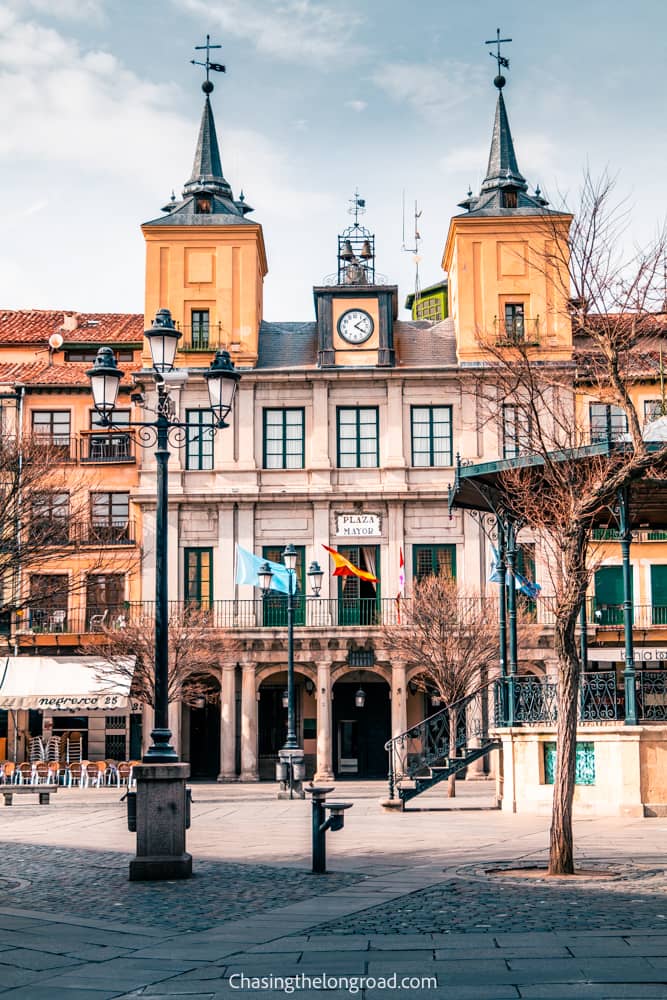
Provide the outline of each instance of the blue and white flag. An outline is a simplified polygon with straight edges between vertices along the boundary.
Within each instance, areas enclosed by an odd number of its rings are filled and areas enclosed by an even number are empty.
[[[520,591],[531,600],[535,600],[540,594],[541,590],[541,586],[535,582],[530,581],[524,576],[515,571],[514,577],[515,579],[515,588]],[[501,583],[501,578],[499,566],[499,555],[495,547],[492,547],[492,558],[488,582]],[[508,568],[506,572],[506,583],[509,584],[511,580],[511,575]]]
[[[289,572],[283,564],[275,563],[244,549],[236,544],[236,584],[248,584],[256,587],[260,586],[258,574],[261,566],[267,562],[273,574],[269,588],[285,594],[290,593]]]

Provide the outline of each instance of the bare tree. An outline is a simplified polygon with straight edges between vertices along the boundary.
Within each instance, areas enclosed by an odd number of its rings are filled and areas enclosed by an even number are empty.
[[[414,678],[420,690],[432,693],[434,689],[445,706],[452,706],[479,685],[484,671],[493,670],[498,658],[498,606],[496,601],[458,590],[456,581],[444,572],[437,576],[427,576],[415,584],[412,600],[406,602],[401,624],[387,628],[384,636],[387,648],[411,664],[419,666],[421,672]],[[457,710],[452,708],[449,722],[449,756],[456,757]],[[448,796],[455,797],[455,774],[448,778]]]
[[[576,622],[597,561],[592,529],[598,524],[612,522],[620,490],[640,479],[666,477],[667,445],[648,448],[642,434],[642,423],[632,389],[639,378],[658,379],[663,336],[667,332],[664,313],[664,265],[667,243],[664,230],[649,247],[625,252],[627,213],[612,202],[614,182],[606,175],[597,183],[587,174],[567,242],[544,219],[545,255],[533,263],[554,283],[554,298],[568,303],[574,342],[573,360],[547,364],[529,345],[516,343],[509,347],[488,347],[494,357],[484,374],[486,399],[495,398],[495,421],[500,417],[499,404],[510,403],[516,408],[525,459],[500,477],[504,506],[517,523],[529,527],[541,546],[554,594],[555,644],[558,672],[557,766],[553,800],[549,869],[551,874],[573,874],[572,804],[574,792],[578,693],[581,665],[575,637]],[[591,428],[587,410],[590,402],[618,407],[628,424],[616,442],[614,428]]]
[[[216,700],[219,695],[218,686],[211,680],[219,671],[221,660],[233,657],[240,648],[239,640],[232,638],[226,630],[212,629],[210,622],[210,612],[194,607],[185,607],[179,614],[169,617],[169,657],[168,702],[184,700],[190,703],[202,697],[209,701]],[[100,633],[94,646],[89,647],[91,654],[98,658],[99,664],[95,669],[98,676],[103,679],[120,678],[126,683],[128,694],[140,702],[155,707],[155,624],[151,615],[131,619],[120,627],[106,628]]]

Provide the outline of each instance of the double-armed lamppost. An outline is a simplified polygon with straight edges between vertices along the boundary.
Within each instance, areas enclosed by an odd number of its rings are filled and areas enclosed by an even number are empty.
[[[288,592],[287,613],[288,635],[287,703],[288,714],[287,735],[283,750],[299,750],[296,732],[294,677],[294,650],[293,635],[296,589],[296,570],[298,555],[296,548],[290,543],[285,548],[282,554],[283,561],[288,574]],[[313,596],[319,597],[324,573],[315,560],[310,566],[307,575],[311,582]],[[258,574],[259,584],[265,596],[269,595],[273,573],[267,561],[260,568]]]
[[[188,425],[178,418],[164,375],[173,370],[176,352],[181,333],[176,329],[169,310],[160,308],[150,329],[144,332],[150,348],[153,365],[152,375],[157,389],[157,403],[152,412],[156,415],[153,420],[123,422],[122,428],[139,427],[138,441],[143,448],[156,444],[157,482],[155,595],[156,604],[155,625],[155,719],[151,746],[143,758],[145,763],[172,763],[178,761],[178,755],[170,743],[171,735],[168,725],[168,549],[168,445],[182,447],[187,444]],[[235,368],[228,351],[218,350],[209,368],[204,372],[214,424],[209,430],[227,427],[226,419],[231,409],[240,374]],[[118,367],[111,347],[101,347],[98,352],[93,368],[86,373],[90,380],[94,404],[103,427],[113,428],[113,413],[123,372]]]
[[[173,370],[180,333],[176,328],[168,309],[159,309],[151,328],[144,333],[149,343],[153,366],[152,375],[157,391],[156,406],[147,407],[140,393],[138,400],[146,412],[154,413],[154,419],[133,421],[114,428],[113,413],[123,372],[118,368],[112,348],[106,346],[99,349],[93,368],[88,371],[95,408],[100,416],[101,425],[110,429],[126,430],[128,426],[138,428],[138,442],[143,447],[156,446],[157,492],[155,544],[155,664],[154,727],[151,734],[152,743],[137,771],[137,790],[135,827],[137,831],[137,857],[130,865],[130,880],[188,878],[192,871],[192,859],[185,851],[186,804],[185,782],[190,768],[179,763],[178,755],[172,745],[168,719],[169,693],[168,598],[168,475],[169,445],[183,447],[188,441],[188,425],[179,419],[164,376]],[[213,419],[209,432],[228,426],[226,419],[231,409],[240,374],[235,368],[227,351],[218,350],[209,368],[204,372]],[[147,765],[163,765],[156,769]]]

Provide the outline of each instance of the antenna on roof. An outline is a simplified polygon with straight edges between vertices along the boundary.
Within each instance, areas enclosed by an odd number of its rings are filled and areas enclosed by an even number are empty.
[[[422,211],[418,210],[418,204],[416,199],[414,203],[414,232],[413,239],[414,245],[410,247],[405,246],[405,189],[402,193],[402,251],[413,255],[415,264],[415,303],[419,300],[421,291],[420,286],[419,265],[421,258],[419,251],[419,245],[421,241],[421,237],[418,226]]]

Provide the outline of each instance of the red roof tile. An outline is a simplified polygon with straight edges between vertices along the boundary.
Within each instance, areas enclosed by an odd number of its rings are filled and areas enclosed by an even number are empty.
[[[76,388],[81,387],[90,388],[90,382],[85,373],[92,367],[90,363],[78,363],[70,362],[58,365],[49,365],[47,361],[27,363],[0,363],[0,384],[13,385],[19,383],[34,387],[67,387]],[[129,363],[119,366],[124,374],[120,385],[127,386],[132,385],[131,374],[142,370],[142,365]]]
[[[108,343],[115,344],[142,343],[144,327],[144,314],[106,313],[65,313],[61,310],[0,310],[0,345],[21,344],[27,345],[34,344],[47,345],[50,335],[57,332],[63,336],[64,345]],[[76,318],[78,324],[76,330],[63,329],[67,323],[66,317]]]

